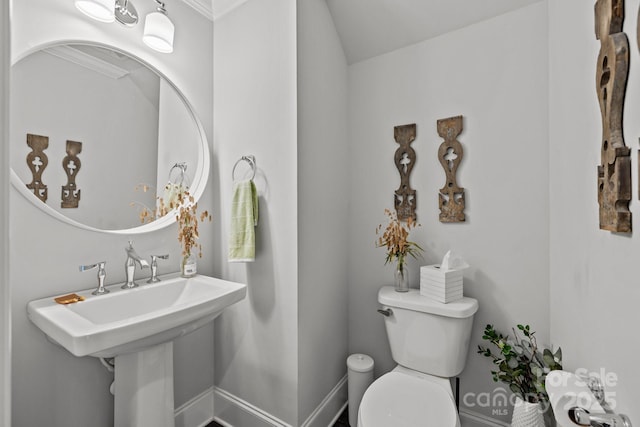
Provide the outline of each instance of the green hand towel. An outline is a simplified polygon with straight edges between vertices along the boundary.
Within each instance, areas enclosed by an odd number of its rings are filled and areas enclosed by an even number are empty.
[[[229,262],[251,262],[255,260],[255,230],[258,220],[258,201],[256,188],[252,179],[234,182],[232,198],[231,213],[231,219],[229,241]]]

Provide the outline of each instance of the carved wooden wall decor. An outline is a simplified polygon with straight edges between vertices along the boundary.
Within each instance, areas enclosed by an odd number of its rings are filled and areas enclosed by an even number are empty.
[[[399,172],[401,181],[399,188],[395,191],[394,198],[394,204],[399,221],[410,219],[416,220],[416,191],[411,189],[409,181],[410,175],[416,160],[416,153],[410,145],[416,138],[416,123],[394,127],[394,139],[399,145],[394,157],[395,164]]]
[[[78,206],[81,194],[81,190],[77,189],[75,179],[81,167],[81,161],[77,156],[82,150],[82,142],[71,141],[67,140],[66,147],[67,156],[65,156],[62,162],[63,169],[64,169],[67,176],[67,185],[62,186],[61,199],[62,197],[61,206],[63,208],[77,208]]]
[[[42,175],[48,164],[48,157],[43,151],[48,148],[48,137],[39,135],[27,134],[27,145],[33,150],[27,155],[26,160],[27,164],[32,174],[32,182],[26,185],[42,202],[46,202],[48,195],[47,185],[42,182]]]
[[[441,222],[465,222],[465,197],[464,188],[458,186],[456,179],[456,173],[463,156],[463,149],[461,144],[457,139],[458,135],[463,131],[463,117],[459,116],[437,120],[437,130],[439,135],[444,138],[444,142],[440,146],[438,152],[438,158],[445,171],[446,177],[446,183],[439,193],[439,200],[440,214],[439,218]]]
[[[597,64],[596,85],[602,121],[601,163],[598,167],[598,196],[600,229],[616,232],[631,232],[631,214],[629,210],[629,203],[631,199],[631,178],[630,149],[624,144],[622,125],[624,101],[629,64],[629,44],[626,36],[622,31],[624,15],[624,0],[597,0],[595,5],[596,37],[601,43]]]

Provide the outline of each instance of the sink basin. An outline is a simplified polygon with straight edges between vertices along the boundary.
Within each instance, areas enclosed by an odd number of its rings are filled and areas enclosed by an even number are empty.
[[[114,427],[175,427],[173,384],[173,340],[198,328],[213,320],[227,307],[243,299],[246,295],[246,285],[201,275],[183,279],[177,274],[162,276],[160,282],[142,285],[132,289],[121,289],[120,284],[108,286],[109,293],[97,296],[91,295],[92,289],[74,292],[85,300],[65,305],[59,304],[51,297],[29,302],[27,308],[29,319],[53,341],[59,344],[76,356],[91,356],[101,358],[113,357],[114,375]]]
[[[204,325],[215,318],[228,306],[243,299],[246,294],[246,285],[201,275],[183,279],[177,273],[161,277],[162,281],[152,284],[144,284],[132,289],[121,289],[119,284],[108,286],[110,293],[96,296],[91,295],[92,289],[76,292],[86,300],[66,305],[56,303],[52,297],[32,301],[27,305],[28,316],[50,339],[59,344],[76,356],[110,357],[133,352],[172,340]]]

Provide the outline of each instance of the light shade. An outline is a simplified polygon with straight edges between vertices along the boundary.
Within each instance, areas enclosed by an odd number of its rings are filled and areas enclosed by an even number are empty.
[[[155,50],[164,53],[171,53],[173,49],[174,32],[175,28],[172,22],[165,13],[159,11],[150,13],[146,17],[143,38],[144,43]]]
[[[75,0],[75,4],[76,8],[86,15],[98,21],[107,23],[114,22],[115,18],[114,9],[115,11],[115,0]]]

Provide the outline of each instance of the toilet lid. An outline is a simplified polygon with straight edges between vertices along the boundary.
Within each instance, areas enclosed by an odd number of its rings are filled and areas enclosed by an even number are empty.
[[[391,372],[384,375],[372,383],[363,396],[359,409],[359,427],[456,427],[458,421],[457,412],[454,401],[448,391],[436,383],[423,379],[398,372]]]

